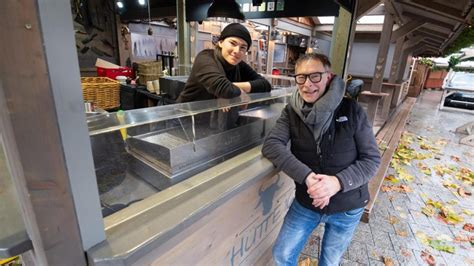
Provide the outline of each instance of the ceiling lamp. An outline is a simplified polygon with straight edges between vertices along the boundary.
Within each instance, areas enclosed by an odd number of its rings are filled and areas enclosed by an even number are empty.
[[[240,9],[240,5],[233,0],[214,0],[207,12],[207,17],[218,21],[235,22],[244,22],[245,18],[243,14]]]

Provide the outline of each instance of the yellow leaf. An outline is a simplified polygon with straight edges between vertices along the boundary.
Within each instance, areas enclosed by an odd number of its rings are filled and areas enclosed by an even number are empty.
[[[429,217],[431,217],[435,215],[435,211],[436,211],[432,206],[428,205],[424,207],[421,210],[422,213]]]
[[[389,175],[384,178],[386,179],[384,180],[389,181],[393,183],[397,183],[400,181],[393,175]]]
[[[463,213],[469,216],[474,216],[474,212],[473,214],[470,210],[466,209],[463,209]]]

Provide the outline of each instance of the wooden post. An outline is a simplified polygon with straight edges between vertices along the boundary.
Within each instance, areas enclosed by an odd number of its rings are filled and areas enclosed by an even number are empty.
[[[4,95],[6,112],[1,112],[2,125],[8,124],[10,134],[4,136],[9,147],[6,156],[15,160],[14,176],[19,179],[16,184],[26,228],[34,246],[35,263],[39,265],[86,265],[84,250],[105,239],[97,185],[94,171],[91,147],[87,129],[79,77],[79,67],[74,41],[70,1],[45,1],[5,0],[0,9],[0,35],[4,37],[0,51],[0,89]]]
[[[390,40],[394,21],[392,17],[389,13],[385,14],[384,22],[380,39],[379,48],[374,73],[374,77],[372,83],[371,92],[376,94],[381,93],[381,90],[387,55],[390,43]],[[373,124],[375,120],[376,115],[378,106],[379,98],[374,98],[369,102],[369,106],[367,111],[368,117],[373,119],[369,121]],[[388,110],[386,106],[390,104],[391,100],[390,97],[385,96],[383,99],[383,112],[382,117],[386,118]]]
[[[189,24],[185,22],[186,17],[185,0],[176,0],[177,15],[178,49],[178,69],[179,75],[186,75],[190,74],[191,67],[191,63],[190,61],[191,57],[190,50],[191,45],[190,38],[190,29]]]
[[[371,92],[376,93],[381,92],[381,88],[382,84],[386,61],[388,51],[389,47],[393,24],[393,19],[391,15],[387,13],[385,16],[384,22],[380,39],[379,45],[378,56],[377,54],[376,64],[374,72],[374,77],[371,88]]]
[[[341,77],[343,75],[344,71],[346,56],[352,20],[352,15],[348,11],[341,7],[339,9],[339,15],[336,19],[334,26],[333,34],[331,42],[330,54],[330,58],[332,65],[332,71]]]

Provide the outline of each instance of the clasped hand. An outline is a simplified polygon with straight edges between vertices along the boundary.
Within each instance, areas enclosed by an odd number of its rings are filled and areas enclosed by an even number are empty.
[[[316,174],[312,172],[308,176],[305,181],[308,188],[307,192],[313,200],[312,204],[316,207],[323,208],[328,205],[331,197],[341,190],[341,186],[337,177],[333,176],[326,175],[320,174]]]

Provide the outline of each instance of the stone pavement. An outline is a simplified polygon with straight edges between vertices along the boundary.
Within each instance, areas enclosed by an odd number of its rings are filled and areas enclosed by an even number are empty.
[[[472,191],[472,185],[464,184],[447,174],[442,177],[435,173],[435,167],[455,165],[458,169],[463,166],[474,171],[474,147],[459,144],[459,138],[463,135],[454,132],[457,127],[474,120],[474,115],[466,113],[449,111],[439,111],[438,107],[442,91],[433,91],[425,90],[419,97],[411,113],[405,129],[414,140],[410,147],[421,153],[425,154],[431,151],[420,149],[420,143],[427,143],[431,145],[443,143],[442,148],[438,154],[431,152],[432,158],[421,160],[413,160],[410,166],[402,166],[413,179],[402,180],[396,184],[386,180],[384,186],[404,184],[410,188],[412,192],[380,192],[368,224],[360,223],[349,248],[343,258],[342,265],[384,265],[384,258],[393,260],[394,265],[428,265],[422,258],[422,253],[426,251],[433,256],[436,265],[474,265],[474,249],[469,242],[454,242],[455,238],[460,235],[473,236],[474,234],[463,230],[463,225],[467,223],[474,223],[474,196],[461,197],[455,188],[445,188],[442,183],[448,181],[466,189]],[[435,215],[430,217],[420,212],[429,199],[441,202],[444,207],[450,205],[455,212],[465,220],[454,225],[449,225]],[[310,265],[316,265],[322,237],[323,229],[321,225],[313,232],[300,256],[300,261],[310,258]],[[434,240],[439,239],[444,243],[455,248],[454,254],[436,250],[428,245],[426,237],[430,237]],[[424,175],[416,164],[421,162],[425,164],[431,169],[431,175]],[[388,173],[400,179],[394,168],[389,168]]]

